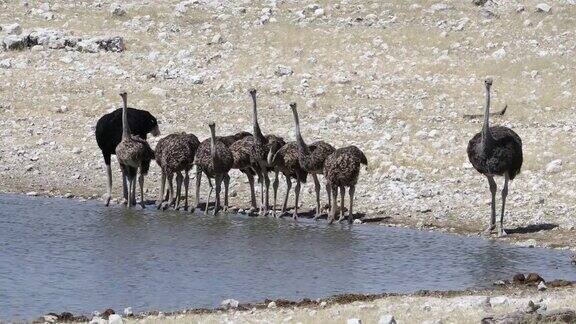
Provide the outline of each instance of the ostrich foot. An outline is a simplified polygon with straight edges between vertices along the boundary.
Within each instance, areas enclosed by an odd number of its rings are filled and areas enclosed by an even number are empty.
[[[111,199],[111,196],[107,195],[105,198],[105,206],[108,207],[110,203]]]
[[[508,235],[504,229],[505,228],[499,228],[498,235],[498,237],[504,237]]]
[[[293,220],[297,221],[298,219],[298,214],[295,212],[294,212],[292,217],[293,219]]]
[[[485,236],[491,236],[491,235],[495,229],[495,226],[494,225],[490,225],[481,233]]]
[[[126,198],[122,198],[120,201],[120,203],[126,206],[128,205],[128,200]]]

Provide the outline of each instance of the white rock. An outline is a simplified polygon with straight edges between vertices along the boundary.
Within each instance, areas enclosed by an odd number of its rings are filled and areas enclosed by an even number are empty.
[[[356,219],[352,222],[355,224],[362,224],[362,220],[360,219]]]
[[[221,306],[225,308],[236,308],[239,306],[239,302],[237,300],[233,299],[227,299],[221,302]]]
[[[536,5],[536,11],[539,12],[549,13],[551,11],[552,7],[549,5],[545,3],[540,3]]]
[[[326,301],[322,301],[319,306],[322,308],[325,308],[327,306],[327,302]]]
[[[496,296],[498,297],[494,297],[490,298],[490,304],[492,307],[502,305],[508,304],[509,300],[508,297],[504,296]]]
[[[98,316],[94,316],[90,321],[89,324],[108,324],[108,322],[104,319]]]
[[[53,315],[47,315],[43,316],[44,320],[49,323],[53,323],[57,321],[58,317]]]
[[[123,320],[121,316],[117,314],[112,314],[109,316],[108,323],[111,324],[123,324]]]
[[[363,322],[359,319],[355,318],[352,318],[348,319],[346,323],[349,324],[360,324]]]
[[[123,312],[125,316],[132,316],[133,314],[133,312],[132,307],[129,307],[125,308]]]
[[[80,154],[82,151],[82,149],[77,147],[75,147],[72,149],[72,153],[75,154]]]
[[[543,281],[541,281],[538,285],[537,287],[538,291],[543,291],[547,289],[547,287]]]
[[[267,306],[269,308],[276,308],[277,306],[275,302],[274,301],[270,302]]]
[[[26,48],[28,43],[27,41],[27,37],[23,37],[22,35],[7,35],[3,40],[3,47],[10,50],[21,50]]]
[[[161,88],[155,87],[150,90],[151,95],[152,94],[161,97],[166,98],[167,96],[167,90]]]
[[[15,24],[6,25],[2,28],[8,36],[9,35],[19,35],[22,33],[22,29],[20,25],[17,23],[13,23]]]
[[[435,3],[437,4],[433,4],[430,8],[431,10],[436,12],[439,11],[445,11],[451,9],[452,7],[444,3]]]
[[[0,68],[7,69],[11,68],[12,64],[12,59],[10,58],[6,58],[8,59],[1,60],[0,63]]]
[[[493,58],[498,60],[503,59],[506,55],[507,54],[503,47],[499,49],[494,52],[493,52],[492,56]]]
[[[319,8],[314,11],[314,16],[319,17],[324,16],[325,12],[323,8]]]
[[[114,16],[119,16],[117,17],[125,16],[126,14],[126,12],[125,7],[118,3],[112,3],[110,6],[109,12]]]
[[[382,315],[378,321],[378,324],[396,324],[396,320],[395,320],[394,316],[387,314],[386,315]]]
[[[213,36],[209,44],[219,44],[224,43],[224,42],[223,38],[221,34],[217,34]]]
[[[288,66],[282,65],[277,65],[275,70],[274,73],[275,75],[279,77],[284,76],[288,76],[293,74],[294,72],[292,68]]]
[[[29,196],[38,196],[38,193],[34,191],[30,192],[27,192],[26,195]]]
[[[545,170],[548,173],[553,174],[562,171],[563,162],[561,159],[557,159],[552,161],[546,165]]]

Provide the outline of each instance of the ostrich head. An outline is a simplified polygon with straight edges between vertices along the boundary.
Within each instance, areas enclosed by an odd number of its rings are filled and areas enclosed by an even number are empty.
[[[256,95],[257,90],[255,88],[251,88],[247,91],[249,91],[249,94],[253,96]]]
[[[294,111],[296,109],[297,105],[295,102],[292,102],[289,104],[292,111]]]
[[[491,87],[493,82],[493,79],[491,77],[487,77],[489,78],[486,78],[484,82],[486,86],[487,87]]]
[[[127,93],[128,92],[124,91],[118,94],[124,99],[125,98],[127,98]]]

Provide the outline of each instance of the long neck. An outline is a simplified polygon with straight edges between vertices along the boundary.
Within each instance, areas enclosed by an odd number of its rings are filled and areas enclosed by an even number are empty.
[[[299,117],[296,108],[293,108],[293,113],[295,125],[295,133],[297,144],[299,148],[300,152],[304,153],[305,154],[309,154],[309,149],[302,137],[300,129]]]
[[[130,130],[128,122],[127,111],[128,110],[127,103],[127,97],[123,96],[122,120],[122,125],[123,129],[122,136],[123,139],[131,137],[130,136]]]
[[[216,156],[216,143],[215,145],[216,140],[215,129],[213,128],[211,128],[211,157],[213,162],[215,162]]]
[[[258,120],[257,111],[256,94],[252,94],[253,106],[253,131],[254,135],[257,140],[262,140],[264,137],[259,126]]]
[[[489,131],[489,126],[490,104],[490,89],[487,85],[486,90],[486,102],[484,116],[484,122],[482,130],[482,149],[485,149],[492,141],[492,137]]]

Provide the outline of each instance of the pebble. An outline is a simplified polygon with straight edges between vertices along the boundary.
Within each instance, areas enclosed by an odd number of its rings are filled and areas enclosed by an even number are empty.
[[[121,17],[126,15],[126,12],[125,7],[118,3],[112,3],[110,6],[109,12],[114,16]]]
[[[501,48],[492,53],[492,57],[495,59],[500,60],[504,58],[507,54],[504,48]]]
[[[294,72],[292,68],[288,66],[282,65],[277,65],[275,70],[274,73],[275,75],[279,77],[284,76],[288,76],[293,74]]]
[[[233,299],[226,299],[221,302],[221,306],[225,308],[236,308],[239,306],[239,302],[237,300]]]
[[[270,302],[267,306],[267,307],[273,309],[271,308],[276,308],[277,306],[275,302],[274,301]]]
[[[348,319],[346,323],[349,324],[360,324],[363,322],[360,319],[356,318],[352,318]]]
[[[12,59],[10,58],[6,58],[8,59],[1,60],[0,63],[0,68],[7,69],[11,68],[12,64]]]
[[[123,320],[121,316],[117,314],[112,314],[109,316],[108,323],[111,324],[122,324],[123,322]]]
[[[378,324],[396,324],[396,321],[393,315],[387,314],[381,316],[378,321]]]
[[[132,316],[133,314],[133,312],[132,307],[129,307],[125,308],[123,312],[125,316]]]
[[[543,291],[547,289],[547,287],[544,282],[545,281],[541,281],[538,285],[537,287],[538,291]]]
[[[32,192],[27,192],[26,195],[29,196],[38,196],[38,193],[34,191],[30,191]]]
[[[82,149],[77,147],[75,147],[72,149],[72,153],[75,154],[80,154],[82,151]]]
[[[546,3],[540,3],[536,5],[536,11],[539,12],[549,13],[551,11],[552,7]]]
[[[552,174],[558,173],[561,171],[562,171],[563,160],[559,159],[557,159],[552,161],[546,165],[545,170],[547,173]]]
[[[509,300],[508,297],[504,296],[499,296],[495,297],[491,297],[489,301],[491,306],[494,307],[494,306],[498,306],[506,304],[508,304]]]
[[[57,321],[58,317],[54,315],[47,315],[43,316],[44,321],[51,323],[53,323]]]
[[[18,23],[14,23],[12,24],[3,26],[3,28],[4,32],[8,35],[19,35],[22,33],[22,29],[20,25]]]

